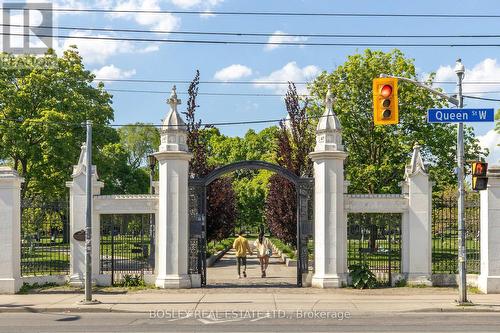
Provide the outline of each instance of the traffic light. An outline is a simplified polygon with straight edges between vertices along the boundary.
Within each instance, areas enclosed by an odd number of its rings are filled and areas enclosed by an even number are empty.
[[[374,111],[373,115],[375,125],[382,125],[397,124],[399,123],[398,104],[398,82],[396,78],[375,78],[373,81],[373,97]]]
[[[477,191],[486,189],[488,181],[488,178],[486,177],[487,171],[487,166],[488,164],[484,162],[473,162],[472,165],[472,189]]]

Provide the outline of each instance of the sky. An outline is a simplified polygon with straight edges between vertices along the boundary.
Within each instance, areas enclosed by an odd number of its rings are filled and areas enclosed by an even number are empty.
[[[196,70],[200,70],[202,81],[228,82],[223,84],[201,84],[198,115],[205,122],[232,122],[283,118],[286,112],[282,96],[227,96],[201,95],[205,93],[282,94],[287,86],[279,85],[235,84],[227,81],[308,81],[324,70],[331,72],[351,54],[362,53],[364,48],[357,46],[279,46],[265,43],[285,41],[306,42],[426,42],[499,43],[500,38],[438,39],[387,39],[347,38],[325,39],[287,36],[287,34],[321,33],[342,34],[500,34],[500,18],[431,18],[247,16],[215,15],[211,11],[251,11],[302,12],[441,14],[500,14],[500,3],[496,1],[344,1],[260,0],[254,1],[232,0],[102,0],[89,1],[57,0],[52,3],[59,8],[89,8],[159,10],[193,10],[206,12],[202,15],[164,14],[56,13],[55,27],[79,27],[181,31],[253,32],[272,33],[272,37],[246,37],[192,36],[169,34],[142,34],[95,32],[80,30],[58,30],[56,34],[78,36],[115,36],[190,39],[205,39],[258,40],[264,45],[220,45],[65,39],[55,39],[55,46],[59,53],[73,43],[78,46],[87,68],[95,72],[98,79],[192,80]],[[466,68],[465,81],[500,81],[500,47],[400,47],[407,57],[414,59],[420,78],[425,79],[429,73],[436,72],[436,81],[455,81],[454,65],[457,58],[461,58]],[[172,83],[107,82],[106,88],[112,90],[116,124],[139,122],[159,123],[168,110],[167,100]],[[500,163],[500,135],[493,130],[494,123],[481,123],[473,126],[482,146],[492,150],[488,162]],[[466,84],[463,93],[476,96],[500,99],[500,84],[480,85]],[[263,125],[236,125],[219,127],[223,133],[231,136],[242,135],[250,128],[259,130],[267,126]],[[494,102],[465,99],[465,107],[483,107],[500,108],[500,102]],[[177,90],[182,103],[180,109],[185,110],[187,84],[177,84]],[[164,93],[119,92],[115,90],[152,90]],[[441,85],[446,92],[455,92],[455,85]],[[306,93],[305,86],[299,85],[299,91]],[[387,51],[393,48],[371,47]]]

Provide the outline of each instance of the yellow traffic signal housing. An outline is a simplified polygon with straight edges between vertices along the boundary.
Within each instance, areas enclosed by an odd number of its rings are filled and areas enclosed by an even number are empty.
[[[395,78],[375,78],[373,81],[373,99],[374,111],[373,116],[375,125],[382,125],[397,124],[399,123],[398,102],[398,80]]]
[[[486,177],[487,173],[487,168],[488,164],[484,162],[473,162],[472,165],[472,189],[477,191],[481,190],[485,190],[487,188],[488,178]]]

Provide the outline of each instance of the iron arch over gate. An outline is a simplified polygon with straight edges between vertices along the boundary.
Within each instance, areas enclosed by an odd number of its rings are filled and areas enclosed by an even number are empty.
[[[314,178],[304,177],[300,177],[286,169],[278,165],[263,161],[252,161],[240,161],[217,168],[203,178],[193,178],[189,180],[189,219],[190,225],[189,256],[188,260],[189,274],[201,276],[201,285],[206,286],[206,211],[207,207],[206,198],[206,186],[221,176],[230,172],[242,169],[265,169],[276,173],[290,181],[295,185],[297,197],[297,287],[303,287],[303,280],[309,271],[308,254],[308,241],[313,235],[313,206]]]

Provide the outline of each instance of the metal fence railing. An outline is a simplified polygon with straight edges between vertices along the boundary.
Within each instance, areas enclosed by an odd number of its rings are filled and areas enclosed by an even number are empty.
[[[62,201],[48,202],[38,199],[23,199],[21,206],[21,276],[69,274],[69,209],[67,200]]]
[[[347,224],[348,230],[347,234],[348,242],[348,266],[355,264],[367,264],[371,271],[381,273],[385,273],[389,282],[392,274],[401,272],[401,214],[349,213]]]
[[[118,282],[126,275],[133,275],[144,276],[145,272],[153,272],[155,256],[154,252],[155,246],[154,242],[155,238],[154,233],[154,215],[150,214],[114,214],[112,215],[101,215],[101,230],[100,251],[101,273],[111,275],[112,285]]]
[[[457,198],[453,196],[435,195],[433,198],[432,221],[432,273],[454,274],[458,273],[458,223],[457,219],[458,209],[458,205]],[[475,193],[469,193],[466,195],[465,206],[466,250],[467,254],[466,259],[467,273],[480,273],[480,213],[479,196]]]

